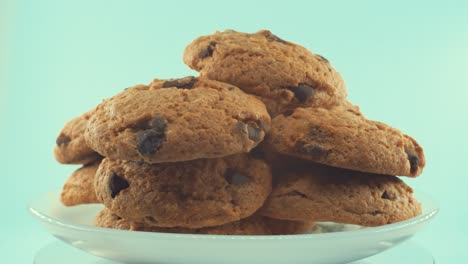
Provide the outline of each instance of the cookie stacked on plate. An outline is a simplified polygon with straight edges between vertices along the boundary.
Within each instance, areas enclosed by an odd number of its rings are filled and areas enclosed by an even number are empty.
[[[85,165],[72,174],[63,188],[62,202],[66,205],[100,202],[106,207],[96,218],[96,224],[101,227],[158,232],[260,235],[305,233],[312,227],[315,220],[371,226],[383,225],[408,219],[421,213],[421,205],[412,197],[412,189],[394,175],[415,177],[420,174],[425,164],[423,150],[414,139],[387,125],[366,119],[357,107],[346,100],[347,94],[343,79],[324,57],[314,54],[303,47],[281,39],[267,30],[249,34],[229,30],[197,38],[186,49],[183,56],[185,64],[200,72],[199,76],[163,80],[155,79],[150,84],[131,87],[104,101],[94,109],[70,121],[59,134],[54,153],[60,163]]]

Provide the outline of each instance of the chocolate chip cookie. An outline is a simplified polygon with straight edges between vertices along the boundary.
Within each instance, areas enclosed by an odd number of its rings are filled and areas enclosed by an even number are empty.
[[[115,214],[128,220],[152,226],[165,227],[179,227],[196,228],[220,225],[248,217],[261,207],[271,190],[271,174],[270,169],[266,163],[259,159],[254,159],[245,154],[237,155],[214,159],[202,159],[184,162],[152,164],[109,159],[104,159],[97,171],[95,185],[98,199]]]
[[[263,103],[252,96],[244,93],[239,89],[231,85],[202,78],[187,77],[181,79],[161,80],[155,79],[150,86],[142,85],[130,88],[109,99],[105,100],[97,108],[96,112],[89,122],[85,135],[88,144],[104,156],[119,159],[154,163],[184,161],[202,158],[215,158],[249,151],[262,141],[269,128],[271,120]]]
[[[322,56],[313,53],[301,46],[284,40],[265,30],[250,34],[229,30],[211,35],[199,37],[186,47],[183,57],[185,63],[191,68],[200,72],[201,76],[233,84],[244,90],[245,92],[259,96],[266,105],[270,114],[274,116],[288,108],[300,106],[328,107],[340,104],[344,101],[347,95],[345,84],[340,74],[333,68],[328,60]]]
[[[67,206],[71,206],[83,204],[96,203],[100,203],[97,199],[94,187],[94,181],[95,175],[100,163],[100,159],[91,164],[85,165],[74,172],[71,175],[67,180],[64,185],[61,194],[61,200],[63,204]]]
[[[304,233],[312,229],[315,224],[312,222],[305,222],[282,220],[274,219],[258,215],[254,215],[237,221],[218,226],[191,229],[187,228],[175,227],[169,228],[150,226],[126,220],[114,214],[108,209],[104,209],[95,217],[95,225],[99,227],[126,230],[151,232],[174,233],[197,234],[226,235],[275,235],[298,234]]]
[[[91,163],[101,158],[101,156],[87,145],[84,138],[84,134],[89,120],[94,113],[93,109],[67,122],[59,134],[56,140],[56,144],[54,148],[54,156],[57,161],[63,164],[84,164]]]
[[[421,214],[421,206],[413,196],[413,190],[401,180],[398,177],[365,173],[312,164],[305,170],[282,171],[281,175],[277,175],[278,180],[272,192],[259,213],[269,217],[288,220],[301,221],[333,222],[366,226],[378,226],[406,220]]]
[[[298,108],[290,115],[279,115],[272,120],[272,128],[264,146],[275,152],[337,167],[373,173],[415,177],[421,173],[425,165],[425,159],[422,147],[411,137],[394,128],[380,122],[368,120],[360,114],[345,107],[336,107],[332,109],[314,108]]]

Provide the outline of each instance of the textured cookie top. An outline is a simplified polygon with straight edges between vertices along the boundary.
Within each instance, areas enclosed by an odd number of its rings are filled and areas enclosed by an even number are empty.
[[[254,215],[241,220],[218,226],[192,229],[177,227],[170,228],[156,227],[125,220],[114,214],[108,209],[104,209],[95,217],[95,225],[101,227],[125,230],[153,232],[175,233],[198,234],[229,235],[266,235],[289,234],[300,234],[308,231],[313,227],[314,223],[312,222],[303,222],[283,220],[278,220],[258,215]]]
[[[123,218],[148,225],[162,227],[182,227],[195,228],[219,225],[238,220],[252,215],[263,203],[271,190],[271,174],[270,169],[264,161],[250,158],[246,155],[241,154],[223,158],[211,159],[202,159],[184,162],[152,164],[109,159],[104,159],[100,166],[96,176],[95,186],[98,199],[113,212]]]
[[[96,197],[94,186],[94,181],[95,175],[101,161],[99,160],[91,164],[86,165],[78,169],[72,173],[65,183],[62,190],[61,195],[61,200],[63,204],[67,206],[71,206],[83,204],[95,203],[99,203]]]
[[[327,107],[339,104],[346,98],[347,94],[345,84],[341,76],[331,65],[329,61],[322,56],[314,54],[302,46],[283,40],[266,30],[251,34],[228,30],[223,32],[217,32],[212,35],[199,37],[186,47],[183,58],[185,63],[193,69],[199,71],[201,76],[233,84],[249,93],[257,95],[263,100],[272,116],[286,109],[300,105],[305,106],[316,106]]]
[[[155,79],[150,86],[142,85],[129,88],[113,97],[104,101],[97,107],[95,115],[91,118],[85,136],[88,144],[104,156],[112,158],[155,163],[193,160],[200,158],[215,158],[249,151],[262,141],[269,128],[271,120],[262,102],[231,85],[201,78],[187,77],[181,79],[161,80]]]
[[[99,154],[89,147],[85,142],[84,133],[87,127],[89,120],[94,113],[94,109],[87,112],[67,122],[59,134],[56,140],[56,144],[54,148],[54,155],[57,161],[63,164],[84,164],[91,163],[101,158]]]
[[[260,214],[275,218],[302,221],[326,221],[367,226],[377,226],[402,221],[421,214],[421,207],[412,194],[412,189],[397,177],[392,176],[364,173],[342,169],[310,164],[307,169],[291,171],[284,171],[277,175],[278,180],[271,194],[260,211]]]
[[[298,108],[289,116],[280,115],[273,119],[271,132],[266,142],[267,148],[279,153],[293,156],[336,167],[374,173],[415,177],[421,173],[425,165],[424,151],[414,139],[398,130],[380,122],[368,120],[356,111],[343,107],[337,107],[330,110],[319,108]]]

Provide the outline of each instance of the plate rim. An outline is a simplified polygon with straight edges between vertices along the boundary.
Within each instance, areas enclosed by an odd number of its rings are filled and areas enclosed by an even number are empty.
[[[56,217],[47,214],[33,205],[37,202],[44,199],[49,196],[59,197],[59,191],[42,193],[28,204],[28,210],[31,215],[42,222],[77,231],[91,233],[100,233],[110,235],[120,235],[140,237],[145,239],[153,237],[156,239],[195,239],[221,240],[227,240],[231,241],[238,240],[260,240],[264,241],[281,239],[282,240],[293,240],[312,239],[322,239],[351,238],[357,236],[370,236],[388,232],[400,230],[412,226],[427,222],[437,215],[440,210],[439,204],[434,200],[432,196],[424,192],[420,191],[414,194],[415,198],[423,205],[423,214],[400,222],[374,227],[368,227],[360,229],[335,232],[326,233],[306,234],[284,235],[219,235],[197,234],[189,234],[169,233],[155,232],[133,231],[105,228],[80,224],[76,224],[64,221]],[[424,207],[425,203],[429,205],[426,213]]]

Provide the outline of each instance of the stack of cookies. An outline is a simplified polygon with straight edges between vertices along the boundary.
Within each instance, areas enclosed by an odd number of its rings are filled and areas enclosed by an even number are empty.
[[[199,76],[163,80],[155,79],[148,85],[138,85],[124,90],[91,110],[67,123],[58,136],[54,154],[61,164],[85,164],[70,176],[63,188],[61,199],[66,206],[90,203],[102,203],[106,208],[96,217],[95,224],[100,227],[157,232],[242,235],[298,234],[308,232],[317,220],[366,226],[378,226],[406,220],[421,213],[421,207],[412,194],[412,189],[395,175],[414,177],[419,175],[425,165],[423,150],[413,138],[383,123],[366,119],[358,107],[348,101],[344,81],[328,60],[298,45],[284,40],[265,30],[250,34],[228,30],[195,39],[185,50],[183,58],[189,67],[199,72]]]

